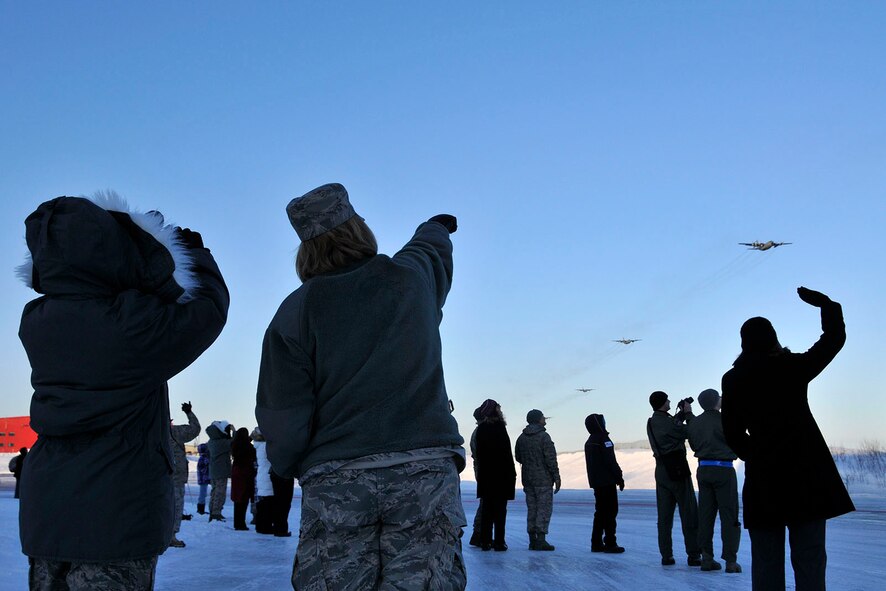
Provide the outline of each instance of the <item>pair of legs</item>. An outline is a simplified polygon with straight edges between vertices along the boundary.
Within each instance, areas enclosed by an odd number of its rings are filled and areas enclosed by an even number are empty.
[[[210,496],[210,517],[221,516],[227,493],[227,478],[218,478],[211,481],[212,486]]]
[[[205,507],[208,489],[208,484],[198,484],[199,489],[197,501],[198,513],[203,514],[205,511]]]
[[[437,591],[461,591],[466,584],[460,537],[466,523],[461,503],[458,474],[453,459],[446,458],[411,462],[383,468],[365,469],[343,469],[302,482],[302,501],[300,539],[293,569],[292,584],[294,589],[307,591],[331,589],[342,591],[360,590],[425,589]]]
[[[29,558],[29,590],[34,591],[153,591],[157,557],[143,559],[108,563],[66,562]]]
[[[175,497],[173,539],[180,530],[181,521],[184,509],[184,504],[185,482],[174,482],[174,493]]]
[[[552,514],[553,506],[553,482],[551,486],[543,487],[524,487],[525,496],[527,507],[527,530],[529,534],[547,534]]]
[[[591,543],[592,549],[600,549],[617,546],[616,535],[616,518],[618,511],[617,487],[612,485],[594,487],[595,509],[592,532]]]
[[[255,517],[256,532],[262,534],[271,534],[279,536],[285,536],[290,535],[288,522],[288,518],[291,506],[294,488],[294,478],[282,478],[271,472],[271,478],[274,494],[270,496],[258,497],[255,506],[256,510]]]
[[[826,587],[826,568],[827,558],[825,546],[826,520],[817,520],[787,526],[791,553],[791,562],[794,572],[796,591],[824,591]],[[752,565],[752,587],[754,591],[783,591],[785,587],[785,527],[778,527],[773,529],[749,528],[751,543]]]
[[[505,545],[505,528],[507,512],[507,504],[508,500],[503,498],[486,497],[482,499],[483,509],[481,523],[481,532],[480,536],[481,544],[484,548],[495,546],[501,548]]]
[[[738,501],[737,480],[735,471],[732,467],[709,466],[698,466],[697,476],[699,491],[698,498],[699,514],[698,537],[703,563],[710,563],[714,561],[713,538],[715,523],[718,513],[720,518],[722,550],[721,558],[728,563],[736,563],[741,534],[741,527],[738,517],[739,506]]]
[[[481,531],[483,504],[482,499],[478,499],[478,505],[473,522],[472,529],[472,535],[470,539],[470,544],[476,546],[481,546]]]
[[[656,488],[658,543],[662,559],[673,558],[672,530],[675,508],[679,507],[679,511],[686,553],[690,559],[698,559],[700,552],[698,546],[698,508],[692,481],[690,476],[680,480],[671,480],[668,475],[663,465],[657,465],[655,471]]]
[[[248,530],[245,519],[247,509],[251,501],[247,500],[240,502],[234,502],[234,530]]]

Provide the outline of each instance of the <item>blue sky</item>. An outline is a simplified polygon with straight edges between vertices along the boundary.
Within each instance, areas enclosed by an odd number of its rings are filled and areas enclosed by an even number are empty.
[[[233,293],[229,321],[217,344],[170,384],[172,402],[190,400],[204,424],[219,417],[251,427],[262,334],[284,296],[299,285],[292,264],[298,241],[283,211],[289,199],[325,182],[341,182],[389,255],[402,245],[420,222],[441,211],[457,215],[455,278],[442,329],[447,383],[463,435],[472,430],[471,410],[489,396],[502,403],[513,438],[534,406],[552,416],[548,428],[561,451],[579,449],[586,437],[582,419],[592,411],[606,414],[615,441],[643,439],[649,392],[662,388],[675,400],[715,386],[739,351],[738,327],[750,316],[767,315],[791,350],[805,350],[819,337],[818,311],[798,301],[797,285],[820,289],[844,304],[849,336],[845,349],[810,389],[810,403],[830,444],[855,445],[867,438],[886,442],[884,280],[886,200],[886,45],[882,33],[886,5],[869,1],[837,5],[815,2],[563,2],[551,4],[520,2],[195,2],[185,3],[4,3],[0,8],[0,244],[8,272],[0,275],[4,304],[0,309],[0,416],[28,414],[29,366],[16,334],[22,306],[34,296],[11,273],[25,255],[23,219],[44,199],[114,188],[140,209],[161,209],[169,221],[201,231]],[[736,243],[767,239],[794,243],[768,252],[748,252]],[[611,341],[624,336],[643,340],[626,348]]]

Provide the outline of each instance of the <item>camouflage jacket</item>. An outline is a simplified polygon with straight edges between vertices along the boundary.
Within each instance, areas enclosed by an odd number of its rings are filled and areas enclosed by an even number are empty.
[[[524,487],[551,487],[560,477],[555,446],[549,435],[543,426],[536,424],[529,424],[515,442],[515,460],[521,464],[522,483]]]

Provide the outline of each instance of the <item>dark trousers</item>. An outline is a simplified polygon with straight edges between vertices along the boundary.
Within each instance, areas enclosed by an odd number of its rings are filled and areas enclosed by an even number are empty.
[[[16,475],[15,478],[15,485],[14,498],[19,500],[20,496],[20,477]]]
[[[714,466],[699,466],[697,471],[699,519],[698,533],[699,545],[704,562],[714,560],[713,539],[716,518],[719,512],[721,532],[722,550],[721,557],[728,562],[736,562],[741,534],[741,525],[738,519],[739,509],[736,474],[733,468]]]
[[[794,572],[796,591],[824,591],[826,587],[826,565],[827,559],[825,546],[826,520],[817,520],[788,526],[791,561]],[[783,591],[785,587],[785,527],[780,527],[773,529],[749,528],[751,543],[752,565],[752,590],[757,591]]]
[[[272,512],[273,534],[285,534],[289,531],[288,518],[291,508],[294,489],[294,478],[283,478],[271,472],[271,479],[274,492],[272,507]]]
[[[618,503],[616,485],[594,487],[595,507],[591,542],[594,547],[616,545],[616,517],[618,513]]]
[[[499,545],[505,543],[505,527],[507,511],[507,499],[491,498],[484,498],[482,501],[481,530],[481,543],[486,544],[494,544]]]
[[[686,477],[677,481],[670,479],[663,464],[657,464],[655,470],[657,510],[658,519],[657,524],[660,554],[664,558],[673,557],[672,532],[675,508],[679,507],[679,513],[684,540],[685,551],[688,557],[699,557],[700,553],[698,546],[698,507],[691,477]]]
[[[480,543],[481,539],[482,519],[482,511],[483,503],[482,499],[478,499],[478,505],[473,522],[472,530],[471,543]]]
[[[249,505],[249,501],[245,501],[241,502],[234,502],[234,529],[246,529],[247,527],[245,519],[246,512]]]

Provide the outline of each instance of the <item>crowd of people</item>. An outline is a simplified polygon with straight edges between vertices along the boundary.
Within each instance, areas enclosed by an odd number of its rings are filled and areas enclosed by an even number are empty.
[[[419,224],[412,238],[394,256],[379,255],[376,239],[340,184],[326,184],[290,201],[285,211],[300,241],[295,270],[303,283],[282,302],[263,339],[255,408],[258,427],[251,432],[219,420],[206,427],[208,442],[200,446],[198,513],[204,514],[209,486],[209,521],[222,521],[229,479],[235,531],[247,530],[246,512],[252,502],[256,532],[285,536],[295,478],[302,489],[299,537],[291,583],[294,589],[410,589],[463,590],[467,582],[461,538],[466,522],[458,483],[467,458],[444,383],[440,326],[453,275],[452,240],[458,226],[455,216],[440,213]],[[198,232],[168,224],[160,211],[136,212],[114,193],[99,193],[92,199],[62,196],[43,203],[24,221],[30,257],[17,274],[41,296],[25,305],[19,333],[32,369],[31,425],[39,437],[20,465],[20,541],[29,561],[30,589],[152,590],[158,555],[185,542],[178,539],[188,472],[184,447],[201,429],[190,402],[182,405],[188,424],[171,422],[167,381],[193,363],[218,337],[227,320],[229,293],[217,264]],[[671,536],[675,507],[679,507],[688,563],[709,571],[721,568],[712,554],[713,519],[720,514],[726,571],[739,573],[737,491],[733,460],[745,460],[744,521],[751,537],[753,589],[784,589],[784,540],[788,530],[797,589],[825,589],[825,520],[854,509],[806,401],[807,386],[839,352],[846,338],[841,306],[820,293],[800,287],[800,299],[821,309],[823,336],[809,351],[797,355],[780,346],[771,324],[764,318],[750,318],[741,329],[741,354],[722,381],[722,395],[710,389],[698,395],[704,414],[694,417],[690,399],[681,400],[673,417],[667,393],[653,392],[647,429],[654,456],[661,564],[675,564]],[[554,551],[547,538],[554,496],[562,484],[544,413],[533,408],[513,449],[500,404],[489,398],[473,413],[478,423],[470,442],[480,502],[470,542],[483,550],[506,551],[507,503],[515,498],[517,460],[521,465],[531,551]],[[624,553],[616,539],[617,491],[625,486],[602,413],[585,419],[587,474],[596,502],[590,547],[591,552]],[[697,500],[683,444],[687,439],[699,460]]]

